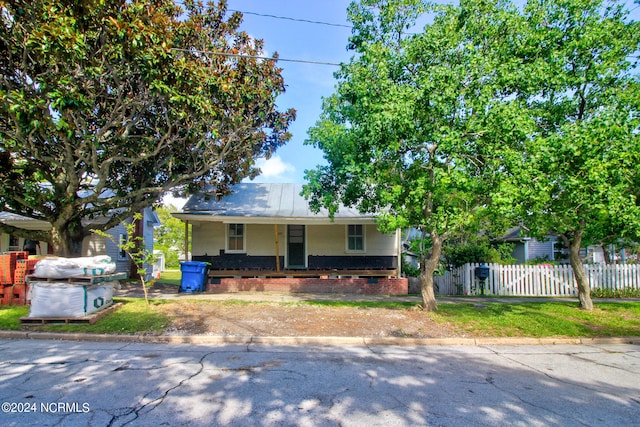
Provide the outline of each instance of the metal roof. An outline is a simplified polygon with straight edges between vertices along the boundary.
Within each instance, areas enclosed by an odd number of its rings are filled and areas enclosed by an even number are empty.
[[[0,222],[1,222],[7,225],[19,228],[31,230],[48,230],[51,228],[51,224],[45,221],[31,218],[27,217],[17,214],[4,211],[0,211]]]
[[[253,221],[268,220],[272,221],[283,220],[330,220],[328,211],[323,209],[317,214],[313,213],[309,206],[308,201],[301,195],[302,189],[302,184],[260,183],[241,183],[232,187],[232,193],[217,200],[216,196],[203,193],[192,195],[181,211],[173,215],[184,220],[194,220],[197,215],[199,220],[216,220],[223,221],[229,218],[238,218],[253,219]],[[334,220],[362,220],[373,221],[374,216],[361,214],[357,209],[340,206],[334,217]]]

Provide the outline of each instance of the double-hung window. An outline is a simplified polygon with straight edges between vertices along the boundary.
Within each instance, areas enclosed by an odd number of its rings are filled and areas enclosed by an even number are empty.
[[[351,224],[347,226],[347,252],[365,252],[365,244],[364,225],[358,224]]]
[[[227,251],[232,252],[245,252],[245,229],[244,224],[228,224],[227,235]]]

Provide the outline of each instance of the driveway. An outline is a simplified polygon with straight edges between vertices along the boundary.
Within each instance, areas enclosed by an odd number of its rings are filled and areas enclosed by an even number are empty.
[[[0,399],[2,406],[0,426],[40,425],[139,426],[157,425],[222,426],[490,426],[637,426],[640,419],[640,345],[426,346],[228,344],[212,345],[183,345],[37,340],[0,340]]]

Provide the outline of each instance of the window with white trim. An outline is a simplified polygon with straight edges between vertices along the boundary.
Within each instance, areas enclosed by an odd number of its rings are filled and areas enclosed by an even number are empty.
[[[228,224],[227,233],[227,252],[245,252],[245,229],[244,224]]]
[[[122,249],[127,245],[128,241],[127,235],[126,233],[122,233],[118,235],[118,260],[122,261],[123,260],[127,260],[127,253],[125,249]]]
[[[365,248],[364,244],[365,242],[364,229],[364,225],[360,224],[351,224],[347,226],[347,252],[364,252]]]

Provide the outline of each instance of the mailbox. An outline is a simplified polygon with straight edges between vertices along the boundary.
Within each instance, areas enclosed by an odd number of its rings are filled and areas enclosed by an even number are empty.
[[[484,295],[484,287],[485,281],[489,276],[490,272],[490,268],[487,266],[483,264],[481,264],[481,265],[475,268],[475,275],[478,280],[479,278],[481,290],[481,295]]]
[[[483,264],[475,268],[475,277],[481,280],[485,280],[489,277],[490,269],[485,265]]]

